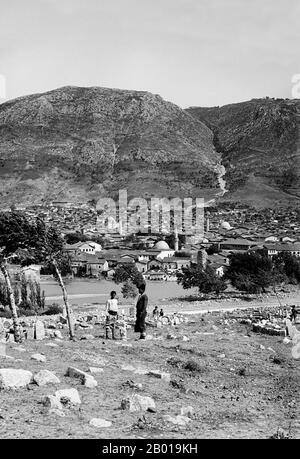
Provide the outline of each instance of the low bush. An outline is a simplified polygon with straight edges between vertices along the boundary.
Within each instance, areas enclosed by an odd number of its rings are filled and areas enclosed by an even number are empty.
[[[2,309],[4,310],[0,310],[0,318],[5,318],[10,319],[12,316],[11,311],[8,309]]]
[[[183,368],[191,372],[197,372],[201,373],[204,371],[204,367],[197,362],[193,360],[189,360],[184,364]]]
[[[58,315],[63,313],[63,307],[55,303],[51,305],[50,305],[44,313],[43,311],[43,315]]]

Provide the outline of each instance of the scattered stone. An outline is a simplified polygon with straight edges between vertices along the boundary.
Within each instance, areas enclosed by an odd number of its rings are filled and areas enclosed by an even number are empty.
[[[31,359],[39,362],[45,363],[46,361],[46,356],[42,354],[35,354],[31,356]]]
[[[0,389],[10,389],[10,388],[14,389],[27,386],[32,380],[33,376],[31,372],[26,370],[5,368],[6,369],[0,369]]]
[[[163,372],[152,370],[148,372],[149,375],[163,380],[169,383],[171,381],[171,377],[170,373]]]
[[[226,355],[225,354],[221,354],[218,356],[221,360],[222,359],[226,358]]]
[[[130,371],[135,372],[136,368],[134,366],[130,365],[123,365],[122,367],[121,365],[121,370],[126,371]]]
[[[131,380],[127,380],[126,382],[121,385],[124,387],[128,387],[132,389],[142,390],[143,388],[142,384],[140,383],[135,383],[135,382]]]
[[[297,332],[293,337],[292,341],[293,345],[295,345],[299,343],[300,341],[300,332]]]
[[[182,407],[181,410],[180,414],[181,416],[185,416],[189,417],[193,416],[194,412],[194,408],[191,406],[185,406],[187,407]]]
[[[89,374],[86,378],[85,376],[84,385],[85,387],[89,388],[93,388],[97,387],[98,383],[93,376],[89,376]]]
[[[26,352],[26,349],[23,347],[16,347],[13,349],[19,352]]]
[[[56,344],[54,343],[48,343],[46,344],[45,345],[45,346],[52,347],[52,348],[56,347],[60,347]]]
[[[146,375],[149,374],[149,370],[141,367],[139,367],[135,369],[134,372],[136,374],[142,375]]]
[[[179,415],[173,417],[169,415],[164,415],[163,418],[165,421],[173,424],[179,426],[185,427],[191,420],[190,418],[185,416]]]
[[[1,357],[8,360],[12,361],[16,361],[18,360],[14,358],[14,357],[6,355],[2,355],[2,357],[0,354],[0,358]]]
[[[59,390],[55,392],[55,397],[62,403],[69,403],[75,405],[81,404],[81,400],[78,392],[75,388],[71,388],[69,389],[65,389]]]
[[[40,320],[37,320],[35,324],[35,339],[38,340],[43,340],[45,337],[46,336],[44,323]]]
[[[94,335],[88,334],[86,334],[80,337],[82,338],[79,339],[84,340],[93,340],[95,339]]]
[[[129,410],[130,412],[143,411],[152,410],[156,410],[155,402],[154,401],[151,397],[138,395],[139,394],[134,394],[122,400],[121,405],[121,409],[125,410]]]
[[[54,331],[52,330],[46,330],[46,336],[49,338],[55,338]]]
[[[105,419],[95,418],[94,418],[88,423],[92,426],[98,428],[107,428],[111,426],[113,422],[107,421]]]
[[[178,338],[176,336],[176,335],[170,333],[167,335],[167,339],[170,340]]]
[[[26,339],[29,340],[34,340],[35,338],[35,327],[33,326],[31,326],[26,328]]]
[[[300,359],[300,342],[298,342],[294,347],[293,345],[292,352],[292,357],[297,360]]]
[[[43,386],[49,384],[59,384],[60,382],[59,378],[52,372],[47,370],[41,370],[41,371],[34,375],[33,380],[38,386]]]
[[[6,344],[5,342],[1,342],[0,340],[0,356],[6,356]]]
[[[73,367],[69,367],[67,371],[66,376],[76,378],[80,380],[82,384],[89,388],[95,388],[98,384],[94,377],[85,372]]]
[[[261,350],[265,350],[265,346],[264,346],[260,344],[259,347]]]
[[[61,404],[60,400],[57,396],[49,395],[45,397],[42,402],[44,405],[45,406],[51,408],[49,409],[61,410],[63,409],[63,405]]]
[[[49,412],[49,414],[53,414],[58,416],[61,417],[65,417],[65,413],[60,409],[54,408],[55,409],[50,409]]]
[[[286,336],[283,340],[283,343],[287,345],[287,344],[291,343],[291,340],[287,337]]]
[[[62,324],[67,324],[68,322],[66,317],[62,316],[59,317],[59,322]]]
[[[102,373],[105,371],[101,368],[91,367],[89,367],[89,371],[93,374],[97,374]]]
[[[182,339],[183,342],[187,342],[191,340],[187,337],[187,336],[183,336]]]
[[[93,326],[88,324],[85,322],[80,322],[79,325],[81,328],[89,329],[93,329]]]
[[[55,330],[54,333],[55,338],[61,339],[61,340],[63,339],[63,335],[62,334],[59,330]]]

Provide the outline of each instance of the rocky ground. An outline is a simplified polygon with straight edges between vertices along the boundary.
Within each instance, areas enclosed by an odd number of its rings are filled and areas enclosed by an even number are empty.
[[[0,380],[2,370],[6,368],[28,370],[34,375],[35,383],[26,381],[28,374],[22,376],[25,386],[15,390],[2,388],[0,392],[0,418],[1,438],[262,438],[279,437],[300,438],[300,406],[299,385],[300,379],[299,360],[293,360],[291,353],[291,344],[284,344],[282,336],[272,336],[254,333],[250,324],[243,324],[232,316],[226,318],[223,314],[208,314],[201,316],[189,316],[189,321],[174,327],[148,328],[149,340],[137,341],[132,329],[128,330],[128,342],[105,340],[103,325],[94,325],[87,329],[79,327],[76,331],[76,342],[69,342],[66,328],[61,330],[63,339],[28,340],[20,345],[11,342],[6,345],[6,356],[0,356]],[[64,389],[75,389],[75,393],[57,394],[54,398],[56,392]],[[59,381],[51,374],[40,370],[47,370],[55,374]],[[84,336],[89,339],[79,339]]]

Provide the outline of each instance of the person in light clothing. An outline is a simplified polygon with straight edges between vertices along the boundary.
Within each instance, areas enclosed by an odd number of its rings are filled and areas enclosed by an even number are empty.
[[[116,293],[117,292],[113,291],[110,294],[110,299],[107,300],[106,305],[106,311],[105,309],[106,315],[106,339],[109,339],[109,336],[111,332],[111,335],[112,339],[115,339],[115,333],[116,323],[118,319],[118,301],[116,297]]]

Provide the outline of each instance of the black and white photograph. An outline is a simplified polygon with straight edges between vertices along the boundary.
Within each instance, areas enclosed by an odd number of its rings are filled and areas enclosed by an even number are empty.
[[[201,456],[200,440],[300,439],[300,0],[0,0],[0,440],[85,440],[86,455],[91,457],[184,456]]]

